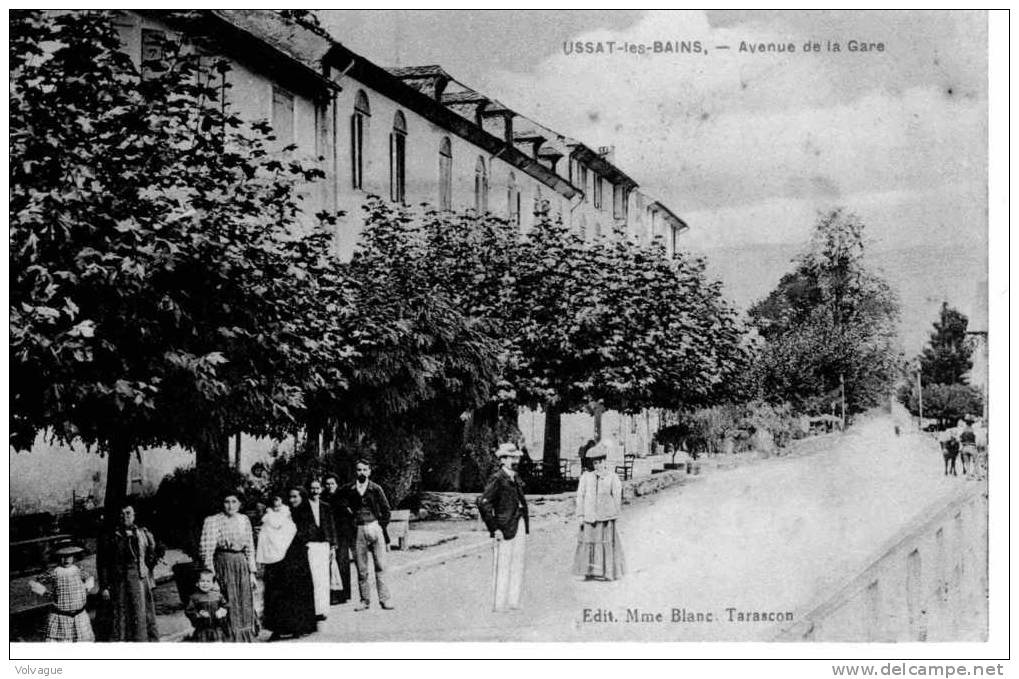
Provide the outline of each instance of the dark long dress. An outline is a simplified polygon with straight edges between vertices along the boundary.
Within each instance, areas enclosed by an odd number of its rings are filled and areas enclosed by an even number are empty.
[[[317,626],[312,578],[307,555],[307,544],[309,533],[306,527],[299,527],[283,559],[278,562],[265,565],[264,580],[265,585],[263,626],[279,635],[303,635],[316,632]]]
[[[133,527],[129,529],[119,528],[105,537],[101,548],[105,565],[101,571],[101,586],[110,591],[110,641],[159,641],[152,588],[151,569],[156,561],[156,545],[152,534],[145,528]]]

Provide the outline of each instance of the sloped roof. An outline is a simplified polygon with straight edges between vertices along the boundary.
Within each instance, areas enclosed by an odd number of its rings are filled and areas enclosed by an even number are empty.
[[[452,78],[440,65],[424,65],[422,66],[394,67],[385,67],[386,71],[398,78],[418,78],[439,77]]]
[[[332,45],[332,41],[327,37],[311,29],[284,18],[274,11],[255,9],[227,9],[225,10],[211,10],[213,14],[269,44],[274,48],[316,72],[321,72],[322,60]]]

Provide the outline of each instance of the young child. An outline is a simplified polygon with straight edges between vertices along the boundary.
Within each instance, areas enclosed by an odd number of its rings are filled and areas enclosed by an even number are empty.
[[[82,547],[72,544],[66,544],[53,551],[59,560],[59,565],[39,580],[33,580],[28,584],[34,593],[41,595],[52,594],[53,606],[48,616],[46,628],[46,642],[63,642],[96,641],[86,606],[88,592],[95,587],[95,581],[93,577],[83,573],[75,563],[76,558],[85,551]]]
[[[199,572],[197,584],[197,590],[191,596],[184,611],[194,628],[194,632],[187,640],[197,642],[214,642],[226,640],[225,628],[228,611],[228,604],[214,581],[214,573],[206,568]]]

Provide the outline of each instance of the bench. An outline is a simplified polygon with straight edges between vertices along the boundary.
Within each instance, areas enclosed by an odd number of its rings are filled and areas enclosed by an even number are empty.
[[[10,569],[12,574],[23,573],[31,573],[44,571],[50,564],[50,551],[53,544],[71,539],[71,534],[56,534],[9,542]]]
[[[622,480],[628,480],[633,478],[633,470],[636,458],[636,454],[624,454],[624,464],[615,467],[615,473],[620,476]]]
[[[392,510],[390,517],[390,521],[387,527],[387,532],[389,536],[392,547],[400,549],[402,551],[406,551],[408,542],[409,530],[410,510]]]

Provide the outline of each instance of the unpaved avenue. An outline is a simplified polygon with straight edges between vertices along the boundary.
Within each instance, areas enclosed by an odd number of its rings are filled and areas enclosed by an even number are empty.
[[[802,457],[772,459],[726,471],[716,471],[688,485],[673,489],[626,507],[619,525],[629,569],[625,579],[614,583],[582,582],[570,574],[575,542],[576,524],[565,521],[529,536],[526,579],[522,612],[490,613],[491,551],[472,555],[411,574],[390,574],[396,610],[354,613],[349,606],[334,609],[330,618],[309,641],[428,641],[771,640],[783,625],[779,621],[738,622],[738,612],[800,612],[828,583],[839,580],[912,519],[956,492],[965,479],[942,477],[937,445],[917,434],[894,437],[891,419],[877,418],[854,427],[830,451]],[[628,611],[635,610],[644,622],[627,621]],[[700,622],[672,622],[672,618],[698,618]]]

